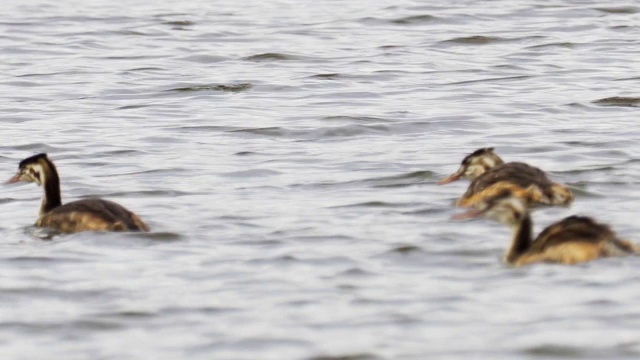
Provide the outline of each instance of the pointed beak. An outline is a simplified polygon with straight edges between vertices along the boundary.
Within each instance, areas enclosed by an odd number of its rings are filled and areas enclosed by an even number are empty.
[[[450,183],[458,180],[462,177],[462,173],[459,173],[457,172],[453,174],[438,182],[439,185],[442,185]]]
[[[463,213],[457,214],[452,216],[451,219],[454,220],[464,220],[477,218],[481,216],[484,212],[485,211],[475,209],[471,209]]]
[[[20,181],[20,174],[18,171],[18,173],[5,182],[5,184],[12,184]]]

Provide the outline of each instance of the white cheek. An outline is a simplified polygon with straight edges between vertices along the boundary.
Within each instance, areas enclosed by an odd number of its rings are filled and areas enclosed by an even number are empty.
[[[483,167],[478,165],[473,165],[469,167],[465,173],[466,176],[471,178],[475,178],[483,174],[485,171]]]
[[[41,185],[42,185],[42,181],[44,174],[43,167],[39,164],[35,164],[30,167],[33,171],[34,171],[39,174],[39,178],[35,176],[35,173],[33,176],[33,180],[36,184]]]
[[[516,222],[517,221],[513,215],[511,214],[504,214],[503,217],[503,219],[501,219],[501,222],[505,224],[512,224]]]
[[[485,158],[483,162],[484,162],[486,168],[492,168],[496,166],[494,159],[489,158]]]
[[[30,167],[35,170],[37,172],[42,173],[43,171],[43,169],[41,165],[39,164],[35,164]]]
[[[494,209],[488,213],[488,217],[489,217],[494,220],[503,224],[510,224],[515,221],[512,215],[512,214],[507,211],[503,209]]]

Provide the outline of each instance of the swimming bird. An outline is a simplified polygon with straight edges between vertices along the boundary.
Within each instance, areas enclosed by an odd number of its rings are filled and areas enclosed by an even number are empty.
[[[474,180],[489,170],[497,166],[505,164],[504,162],[498,155],[494,153],[494,147],[489,147],[487,148],[481,148],[471,153],[464,157],[458,170],[449,176],[438,182],[442,185],[453,182],[463,178],[470,180]]]
[[[135,214],[117,203],[97,198],[91,198],[70,202],[63,205],[61,200],[60,181],[56,167],[44,152],[25,159],[20,162],[17,174],[7,181],[7,183],[28,182],[34,182],[45,189],[38,218],[35,225],[39,227],[47,227],[65,233],[69,233],[85,231],[149,231],[149,227]]]
[[[486,197],[490,197],[506,189],[513,190],[516,195],[524,198],[527,206],[544,205],[556,205],[567,206],[573,201],[574,195],[566,185],[552,182],[544,171],[538,168],[522,162],[512,162],[504,163],[502,159],[494,153],[493,148],[481,148],[466,156],[463,160],[458,171],[438,183],[446,184],[464,177],[472,181],[464,194],[457,200],[456,205],[464,207],[472,207]]]
[[[513,232],[511,244],[505,255],[504,260],[508,265],[519,266],[542,262],[547,262],[565,264],[575,264],[590,261],[602,257],[631,255],[640,252],[640,245],[618,238],[609,226],[598,222],[590,217],[580,216],[569,216],[545,228],[537,237],[533,237],[533,225],[531,217],[526,205],[520,197],[514,194],[509,189],[493,196],[484,198],[478,208],[469,210],[466,213],[455,215],[453,219],[462,219],[482,217],[488,218],[510,226]]]

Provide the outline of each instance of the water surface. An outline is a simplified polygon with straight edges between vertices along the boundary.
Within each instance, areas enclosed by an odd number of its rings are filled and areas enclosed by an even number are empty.
[[[526,161],[547,170],[556,181],[568,183],[578,195],[571,209],[545,209],[535,213],[536,230],[572,213],[592,215],[611,224],[622,237],[639,240],[640,186],[638,108],[640,8],[635,2],[549,1],[532,6],[515,0],[430,2],[410,1],[239,2],[235,1],[130,2],[33,0],[6,4],[0,16],[0,64],[1,172],[9,179],[21,158],[47,151],[62,175],[63,201],[97,195],[119,202],[137,212],[154,230],[148,234],[73,234],[44,241],[33,234],[41,190],[32,185],[4,186],[0,195],[0,356],[5,359],[268,359],[343,360],[484,358],[489,359],[637,359],[640,355],[640,258],[608,259],[572,267],[542,265],[513,270],[500,263],[510,232],[501,225],[482,221],[452,223],[453,203],[467,184],[436,185],[437,181],[455,170],[465,153],[490,145],[507,161]]]

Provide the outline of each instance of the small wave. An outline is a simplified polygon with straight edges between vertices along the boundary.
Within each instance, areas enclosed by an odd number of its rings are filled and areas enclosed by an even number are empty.
[[[161,19],[165,18],[174,17],[187,17],[191,14],[184,12],[163,12],[153,15],[153,18]]]
[[[117,110],[131,110],[148,107],[152,105],[146,104],[136,104],[134,105],[130,105],[122,106],[115,109]]]
[[[148,190],[146,191],[114,192],[110,193],[100,194],[101,197],[170,197],[187,196],[197,194],[192,192],[186,192],[174,190]],[[90,198],[96,195],[90,195],[92,196],[80,197],[81,198]]]
[[[262,128],[251,128],[237,129],[231,130],[228,132],[237,133],[244,133],[274,137],[280,137],[289,135],[291,133],[289,130],[279,127],[264,127]]]
[[[205,306],[195,307],[189,307],[173,306],[160,309],[159,313],[164,314],[214,314],[226,312],[234,312],[239,310],[238,308],[232,307]]]
[[[74,321],[56,322],[45,321],[15,322],[0,322],[0,329],[14,329],[28,332],[29,333],[48,333],[67,326],[75,330],[84,331],[104,331],[119,330],[125,328],[125,325],[112,321],[90,320],[78,320]],[[66,300],[69,301],[69,297],[65,297]]]
[[[373,187],[404,187],[413,185],[423,183],[428,179],[433,179],[434,173],[430,171],[417,171],[409,173],[395,176],[375,178],[367,179],[362,182]]]
[[[421,247],[414,245],[400,245],[390,250],[389,253],[396,253],[404,255],[415,253],[423,252],[423,250]]]
[[[167,21],[163,22],[164,25],[177,26],[192,26],[196,24],[195,22],[187,20],[173,20],[171,21]]]
[[[130,72],[139,71],[160,71],[164,70],[163,68],[159,67],[141,67],[137,68],[134,68],[126,70],[126,71]]]
[[[220,56],[208,55],[202,54],[198,54],[196,55],[192,55],[181,58],[179,60],[185,61],[205,64],[216,63],[221,62],[227,59],[227,58]]]
[[[84,259],[61,257],[34,256],[17,256],[6,259],[7,261],[20,264],[19,266],[29,265],[33,265],[35,267],[47,266],[51,266],[57,263],[80,263],[88,261]]]
[[[154,312],[129,310],[130,311],[118,311],[111,313],[105,313],[95,314],[94,316],[102,318],[107,318],[112,317],[130,319],[135,319],[150,318],[158,315]]]
[[[497,37],[485,36],[475,35],[477,36],[460,37],[447,40],[441,41],[441,43],[457,44],[466,45],[482,45],[498,43],[506,41],[508,39]]]
[[[516,76],[498,77],[494,78],[490,78],[474,80],[468,80],[455,82],[444,84],[445,85],[460,85],[476,83],[491,82],[499,82],[508,81],[523,80],[532,78],[534,76],[522,75],[518,75]]]
[[[527,47],[524,48],[527,49],[536,49],[553,48],[557,47],[564,48],[572,49],[576,47],[577,43],[567,42],[553,42],[555,43],[540,44]]]
[[[264,53],[248,56],[243,58],[243,60],[252,61],[283,61],[298,60],[299,57],[291,55],[280,53]]]
[[[238,177],[242,178],[255,177],[264,177],[278,175],[282,174],[278,171],[266,169],[248,169],[250,170],[245,170],[223,173],[219,176],[228,177]]]
[[[29,143],[31,144],[17,145],[0,147],[1,148],[16,150],[25,150],[41,152],[60,152],[64,149],[57,147],[51,146],[47,144],[41,143]]]
[[[337,73],[324,73],[322,74],[317,74],[309,76],[308,78],[316,78],[329,80],[333,80],[338,78],[342,76],[341,74]]]
[[[382,208],[395,207],[405,206],[403,205],[397,204],[381,201],[368,201],[370,202],[357,203],[353,204],[343,205],[334,206],[331,208],[340,208],[361,207],[378,207]]]
[[[249,263],[256,264],[260,264],[279,263],[281,264],[286,263],[284,264],[298,262],[302,261],[298,258],[294,256],[290,255],[278,255],[280,256],[270,257],[265,257],[255,258],[247,260],[248,262]]]
[[[595,8],[593,9],[595,10],[606,13],[613,14],[635,14],[639,12],[640,12],[640,8],[632,6],[613,6],[609,7],[605,7]]]
[[[260,153],[249,151],[241,151],[236,153],[233,155],[240,156],[246,156],[257,155]]]
[[[33,225],[29,225],[23,228],[25,234],[31,236],[40,240],[47,240],[45,241],[52,240],[56,236],[61,234],[60,232],[54,229],[48,228],[36,227]]]
[[[614,81],[635,81],[640,80],[640,77],[636,76],[632,76],[634,77],[629,77],[614,79]]]
[[[339,115],[337,116],[327,116],[322,118],[321,120],[326,121],[342,121],[346,122],[365,123],[387,123],[391,121],[383,118],[376,117],[364,116],[355,116]]]
[[[556,174],[560,174],[575,175],[589,173],[599,173],[599,172],[615,170],[617,168],[613,166],[592,166],[588,168],[576,169],[561,171],[555,171],[552,173]]]
[[[246,91],[252,88],[252,84],[248,83],[241,83],[239,84],[232,84],[228,85],[224,84],[206,85],[196,85],[184,87],[180,87],[167,90],[165,91],[172,92],[187,92],[208,91],[231,92],[237,92]]]
[[[303,139],[316,139],[342,137],[352,137],[362,135],[388,133],[390,130],[387,125],[373,124],[371,125],[349,125],[337,127],[318,128],[314,129],[294,130],[278,127],[252,128],[240,129],[229,131],[236,133],[245,133],[273,137],[287,137]]]
[[[591,103],[602,106],[610,106],[631,107],[635,107],[640,105],[640,97],[625,97],[616,96],[612,97],[609,97],[593,101]]]
[[[583,349],[575,347],[570,346],[554,345],[539,345],[526,349],[523,351],[525,354],[537,356],[548,357],[576,358],[582,358],[585,354]]]
[[[365,183],[368,183],[374,187],[400,187],[412,185],[425,182],[424,180],[433,178],[434,174],[432,171],[425,170],[423,171],[417,171],[399,175],[387,177],[375,178],[364,180]]]
[[[371,134],[388,133],[390,129],[386,126],[382,125],[347,125],[349,126],[330,128],[321,129],[316,133],[319,138],[330,137],[351,137],[366,134]]]
[[[418,15],[403,17],[391,20],[390,22],[394,24],[403,25],[416,25],[428,23],[432,23],[441,18],[431,15],[426,14],[422,15]]]
[[[135,237],[135,238],[151,240],[155,242],[174,242],[183,240],[183,236],[181,234],[173,232],[133,232],[129,233],[122,233],[129,237]]]
[[[425,14],[420,15],[416,15],[406,16],[395,18],[366,17],[355,20],[360,23],[374,25],[407,25],[412,26],[428,24],[432,24],[442,19],[433,15]]]
[[[77,72],[71,72],[73,71],[65,72],[61,71],[61,72],[41,73],[30,73],[18,75],[14,76],[18,78],[27,77],[42,77],[53,76],[65,74],[71,75],[79,73]]]
[[[173,175],[177,172],[183,174],[190,170],[183,168],[167,168],[163,169],[154,169],[134,171],[129,172],[111,173],[106,174],[102,175],[93,175],[96,177],[103,177],[124,176],[138,175],[147,174],[165,174],[169,176]]]
[[[346,270],[342,271],[341,271],[336,275],[341,277],[345,276],[350,277],[363,277],[375,275],[374,273],[364,270],[360,268],[354,267],[355,268],[350,268]]]
[[[298,184],[290,185],[293,187],[309,186],[332,187],[368,186],[376,188],[377,187],[384,188],[405,187],[417,184],[424,183],[426,179],[432,179],[435,173],[428,171],[418,171],[394,176],[373,178],[335,183]]]
[[[402,213],[405,215],[423,216],[428,215],[442,214],[445,211],[441,208],[423,208],[419,209],[405,212]],[[451,199],[450,204],[455,204],[456,199]]]
[[[178,132],[183,133],[195,133],[200,134],[210,132],[221,132],[234,130],[237,128],[228,126],[208,125],[196,125],[190,126],[180,125],[182,126],[169,127],[163,128],[170,133]]]
[[[363,353],[364,354],[357,354],[335,355],[326,355],[314,356],[307,359],[308,360],[380,360],[381,358],[375,355]]]

